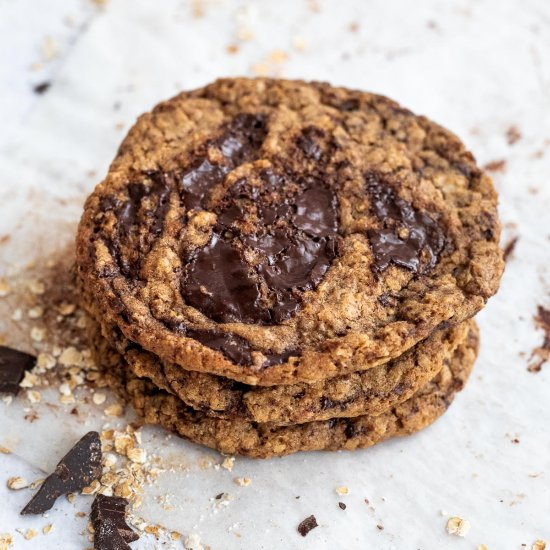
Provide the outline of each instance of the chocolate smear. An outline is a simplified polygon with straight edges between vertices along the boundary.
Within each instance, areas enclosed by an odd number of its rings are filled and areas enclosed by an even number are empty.
[[[33,368],[36,364],[36,357],[32,355],[4,346],[0,346],[0,393],[9,393],[17,396],[20,382],[24,379],[25,372]]]
[[[300,534],[304,537],[313,529],[319,526],[318,525],[315,516],[311,515],[305,519],[298,525],[297,529]]]
[[[443,232],[435,220],[426,213],[418,211],[410,203],[398,196],[394,189],[377,174],[369,173],[366,177],[367,191],[371,199],[371,205],[372,211],[381,224],[381,228],[368,230],[367,235],[373,251],[374,259],[374,270],[380,272],[385,270],[392,264],[405,268],[416,274],[424,274],[434,267],[444,244],[444,237]]]
[[[130,550],[128,543],[135,541],[139,539],[139,535],[130,528],[126,522],[126,509],[128,502],[125,498],[108,496],[97,494],[92,505],[92,510],[90,518],[94,529],[94,550]]]
[[[81,438],[57,465],[54,472],[46,478],[37,492],[21,512],[22,515],[43,513],[51,509],[59,496],[70,493],[79,492],[101,476],[102,472],[101,460],[102,456],[99,434],[95,431],[91,431]]]

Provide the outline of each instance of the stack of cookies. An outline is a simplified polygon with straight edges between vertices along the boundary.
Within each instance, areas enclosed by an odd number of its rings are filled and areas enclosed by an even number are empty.
[[[476,166],[474,158],[452,133],[383,97],[319,83],[265,79],[224,79],[196,91],[182,93],[139,118],[123,142],[107,176],[87,200],[77,236],[77,282],[82,302],[91,317],[90,340],[98,364],[111,384],[150,423],[159,424],[191,440],[228,453],[264,457],[306,450],[359,448],[422,429],[441,415],[468,378],[478,349],[478,333],[473,317],[497,289],[503,268],[495,194],[490,178]]]

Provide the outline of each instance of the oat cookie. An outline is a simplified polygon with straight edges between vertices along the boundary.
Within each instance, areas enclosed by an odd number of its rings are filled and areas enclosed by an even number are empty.
[[[159,424],[185,438],[229,454],[238,454],[261,458],[290,454],[299,451],[352,449],[368,447],[392,437],[411,434],[429,425],[445,412],[457,392],[461,390],[473,366],[478,348],[478,332],[476,326],[472,324],[467,341],[458,346],[449,365],[444,365],[441,371],[412,397],[377,416],[365,415],[352,418],[342,418],[285,426],[279,426],[239,420],[230,420],[210,417],[187,406],[175,396],[157,387],[149,379],[136,377],[125,363],[124,359],[103,340],[101,345],[93,347],[97,362],[104,367],[104,372],[108,384],[133,405],[147,423]]]
[[[107,322],[116,324],[125,336],[163,359],[193,370],[219,375],[253,385],[310,383],[375,367],[398,357],[437,329],[458,324],[476,314],[497,289],[504,264],[498,245],[500,226],[496,212],[497,196],[489,177],[478,168],[473,157],[451,132],[383,97],[323,84],[280,79],[222,79],[204,88],[175,96],[141,117],[124,140],[108,174],[87,201],[77,236],[77,269],[79,285],[101,304]]]
[[[475,322],[469,321],[443,331],[438,331],[399,358],[372,369],[310,384],[300,384],[264,387],[247,385],[223,377],[186,370],[173,363],[163,362],[157,357],[123,338],[113,325],[101,328],[97,322],[90,324],[90,340],[95,347],[102,346],[101,339],[105,338],[122,354],[131,372],[139,377],[151,379],[155,385],[172,393],[189,406],[210,416],[229,419],[238,418],[261,423],[286,424],[302,423],[339,417],[353,417],[366,414],[377,415],[406,400],[436,375],[445,364],[449,364],[457,347],[465,342]]]

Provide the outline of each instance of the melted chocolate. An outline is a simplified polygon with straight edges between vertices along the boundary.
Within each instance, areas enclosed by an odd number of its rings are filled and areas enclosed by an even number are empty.
[[[208,347],[221,352],[235,363],[240,364],[250,364],[252,360],[250,344],[245,340],[236,335],[215,330],[193,329],[188,329],[187,336],[196,340]]]
[[[203,207],[203,201],[211,188],[222,183],[226,175],[234,168],[242,163],[254,160],[257,156],[267,133],[266,120],[262,115],[240,114],[233,119],[224,129],[222,134],[217,138],[209,141],[202,147],[206,150],[210,147],[216,148],[222,153],[224,163],[220,164],[212,163],[206,156],[206,151],[199,152],[195,153],[196,159],[188,169],[184,170],[180,180],[180,186],[183,202],[187,209],[199,208]]]
[[[288,318],[299,309],[303,292],[315,288],[320,282],[336,255],[336,240],[338,229],[337,200],[333,192],[317,180],[293,184],[280,174],[267,171],[261,174],[264,185],[261,193],[255,189],[247,191],[246,182],[237,181],[238,191],[229,192],[231,198],[218,214],[218,220],[210,242],[195,253],[185,268],[182,293],[188,303],[215,321],[273,324]],[[236,222],[245,220],[247,209],[258,216],[254,232],[241,233]],[[253,262],[247,261],[246,251],[259,259]],[[256,195],[253,204],[247,200],[250,195]]]
[[[408,202],[398,196],[392,187],[383,181],[382,177],[376,174],[366,174],[367,191],[371,198],[371,207],[374,214],[382,224],[382,229],[371,229],[367,233],[374,255],[374,270],[381,272],[388,268],[392,263],[410,270],[416,274],[426,273],[434,267],[444,244],[444,237],[443,232],[435,220],[425,213],[417,210]]]

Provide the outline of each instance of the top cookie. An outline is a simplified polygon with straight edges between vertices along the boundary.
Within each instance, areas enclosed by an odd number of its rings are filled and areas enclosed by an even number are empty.
[[[395,358],[438,328],[461,322],[478,312],[498,287],[503,265],[498,243],[500,228],[496,210],[497,197],[490,179],[476,165],[473,157],[452,133],[380,96],[317,83],[281,80],[223,79],[196,91],[182,93],[139,118],[123,142],[107,176],[87,200],[77,236],[78,280],[88,294],[94,295],[110,321],[116,322],[126,337],[163,358],[190,369],[222,375],[251,384],[268,385],[315,381],[373,367]]]

